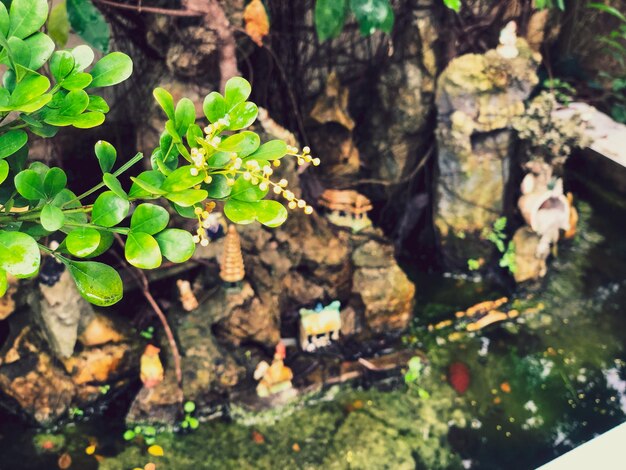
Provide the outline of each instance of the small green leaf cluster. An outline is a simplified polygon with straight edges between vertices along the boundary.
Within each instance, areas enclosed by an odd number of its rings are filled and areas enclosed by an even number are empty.
[[[394,12],[389,0],[316,0],[315,7],[315,27],[320,41],[325,41],[336,37],[341,33],[347,18],[349,10],[353,13],[358,23],[361,34],[366,35],[370,35],[379,30],[388,33],[392,32],[394,21]]]
[[[507,268],[513,275],[516,271],[515,252],[515,245],[513,241],[506,242],[507,236],[505,232],[507,224],[507,217],[499,217],[494,223],[491,229],[485,230],[483,234],[482,234],[484,238],[494,244],[496,248],[501,254],[499,262],[499,266],[503,268]],[[473,265],[472,260],[468,260],[468,266],[472,269]]]
[[[196,407],[195,403],[192,401],[186,401],[184,407],[185,416],[180,426],[184,429],[196,430],[199,426],[199,420],[193,416],[193,412],[195,411]]]
[[[314,209],[287,189],[288,182],[282,178],[279,182],[272,181],[273,167],[280,166],[282,158],[288,155],[295,157],[300,165],[320,163],[318,158],[312,158],[307,147],[300,152],[279,139],[262,144],[259,135],[246,129],[257,119],[258,109],[255,104],[247,100],[251,92],[250,84],[244,78],[234,77],[226,83],[224,96],[215,91],[207,95],[203,103],[203,111],[210,124],[203,128],[195,123],[195,109],[192,102],[184,97],[177,104],[166,90],[158,88],[153,93],[168,119],[160,139],[160,145],[151,156],[153,170],[144,172],[134,179],[129,195],[146,199],[162,197],[169,200],[173,208],[183,217],[197,219],[198,227],[193,240],[204,245],[208,244],[205,230],[209,223],[207,219],[213,206],[201,205],[206,199],[224,201],[224,213],[233,223],[248,224],[257,221],[268,227],[277,227],[287,219],[287,210],[279,201],[265,199],[271,189],[286,200],[290,209],[300,208],[309,215]]]
[[[138,425],[131,429],[127,429],[123,434],[123,440],[130,441],[134,439],[138,436],[142,436],[146,445],[153,445],[156,441],[157,433],[157,429],[153,426],[146,425],[144,426]]]
[[[420,398],[426,399],[430,397],[430,394],[423,388],[419,384],[420,380],[422,377],[424,366],[422,361],[419,356],[413,356],[407,364],[408,369],[404,376],[405,383],[411,388],[416,390]]]

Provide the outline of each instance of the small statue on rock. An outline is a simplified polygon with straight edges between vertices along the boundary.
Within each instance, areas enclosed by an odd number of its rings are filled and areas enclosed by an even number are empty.
[[[230,287],[237,287],[240,282],[245,278],[245,267],[241,249],[241,244],[239,235],[234,225],[229,225],[227,234],[224,241],[224,250],[220,264],[220,278]]]
[[[195,310],[199,305],[198,301],[192,289],[189,281],[181,279],[177,280],[177,286],[179,291],[180,299],[182,305],[184,310],[188,312]]]
[[[518,202],[518,206],[525,220],[530,227],[540,238],[536,253],[536,257],[545,259],[549,255],[550,247],[559,240],[560,230],[570,231],[570,202],[563,192],[563,180],[553,176],[553,171],[550,165],[542,161],[531,161],[526,166],[530,171],[523,180],[521,186],[522,195]]]
[[[140,378],[145,388],[153,388],[162,382],[164,377],[164,370],[161,362],[159,356],[160,349],[151,344],[147,344],[145,350],[140,359]]]
[[[286,348],[283,342],[279,342],[276,347],[274,357],[271,365],[264,361],[259,363],[254,373],[254,379],[260,381],[256,389],[258,396],[262,398],[288,390],[292,389],[292,385],[293,373],[290,368],[284,365],[284,360],[286,356]]]
[[[300,343],[303,350],[310,352],[315,351],[316,349],[328,346],[331,342],[339,339],[339,333],[341,329],[340,301],[334,301],[325,307],[320,304],[317,305],[315,309],[300,309]]]
[[[517,26],[514,21],[510,21],[501,31],[499,37],[499,44],[496,49],[497,53],[504,59],[514,59],[519,55],[519,51],[516,45],[517,41]]]

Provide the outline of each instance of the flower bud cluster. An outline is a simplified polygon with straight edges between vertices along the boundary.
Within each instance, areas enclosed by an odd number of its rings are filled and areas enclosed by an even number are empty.
[[[198,243],[202,246],[206,246],[209,244],[209,240],[206,234],[206,230],[210,227],[211,223],[209,219],[210,214],[216,206],[215,202],[208,202],[205,206],[204,210],[200,207],[195,207],[194,212],[198,220],[198,227],[196,233],[193,237],[194,243]]]

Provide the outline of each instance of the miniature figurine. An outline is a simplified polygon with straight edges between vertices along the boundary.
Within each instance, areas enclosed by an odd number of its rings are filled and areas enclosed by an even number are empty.
[[[254,379],[260,381],[256,389],[258,396],[262,398],[288,390],[292,388],[292,384],[293,374],[290,368],[284,365],[284,360],[286,356],[286,346],[280,341],[276,347],[274,356],[271,366],[265,361],[260,362],[254,372]]]
[[[517,40],[517,26],[514,21],[510,21],[501,31],[499,37],[499,44],[496,49],[497,53],[504,59],[511,59],[516,58],[519,54],[516,44]]]
[[[159,357],[160,349],[149,343],[146,347],[144,352],[141,357],[140,364],[140,378],[146,388],[153,388],[163,381],[164,375],[163,367]]]
[[[311,352],[319,348],[327,346],[331,343],[331,340],[338,340],[341,327],[340,305],[340,301],[333,301],[328,306],[324,307],[319,303],[315,309],[300,309],[300,342],[301,346],[304,351]]]
[[[518,206],[525,220],[530,227],[540,238],[536,251],[535,257],[545,259],[549,254],[550,246],[558,241],[560,230],[570,231],[570,203],[563,193],[563,180],[552,176],[552,166],[537,160],[526,165],[530,171],[523,180],[521,186],[522,195],[518,202]]]
[[[319,200],[319,205],[326,208],[328,220],[335,225],[351,228],[355,233],[371,225],[371,221],[367,214],[372,208],[371,202],[368,198],[354,190],[343,190],[327,189],[321,196]]]
[[[198,301],[192,290],[190,282],[186,280],[179,279],[177,282],[177,286],[179,291],[180,299],[182,305],[184,310],[188,312],[195,310],[199,305]]]
[[[235,226],[229,225],[227,234],[224,241],[224,251],[220,265],[220,278],[231,287],[235,287],[245,278],[245,268],[241,248],[240,238]]]

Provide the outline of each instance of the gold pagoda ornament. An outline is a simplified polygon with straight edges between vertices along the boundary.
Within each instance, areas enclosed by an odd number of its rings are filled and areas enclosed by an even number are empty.
[[[229,225],[227,233],[224,240],[224,250],[220,267],[220,278],[227,284],[234,285],[242,281],[245,276],[245,268],[241,248],[240,237],[234,225]]]

